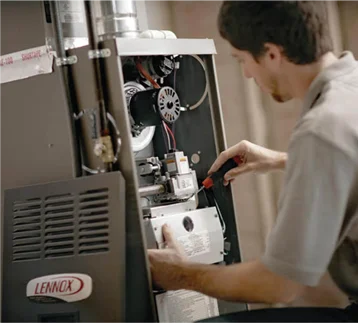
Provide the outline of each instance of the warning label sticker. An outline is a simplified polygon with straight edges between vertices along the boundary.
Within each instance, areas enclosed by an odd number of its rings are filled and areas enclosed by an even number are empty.
[[[177,237],[177,239],[182,245],[187,256],[191,257],[203,254],[210,252],[210,241],[209,234],[207,230],[202,231],[194,233],[193,232],[187,235],[183,236]]]
[[[168,292],[156,296],[159,320],[161,322],[191,322],[219,315],[218,303],[216,299],[207,296],[193,291],[179,290],[178,291]]]
[[[52,73],[53,68],[54,52],[52,52],[48,46],[41,46],[1,56],[0,57],[0,82],[1,84],[18,80],[23,79],[42,74],[47,74]]]

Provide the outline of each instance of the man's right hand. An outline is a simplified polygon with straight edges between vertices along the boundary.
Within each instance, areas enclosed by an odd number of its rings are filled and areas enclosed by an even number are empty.
[[[285,168],[287,158],[287,154],[285,153],[275,151],[259,146],[248,141],[244,140],[233,146],[221,153],[211,167],[208,173],[209,175],[216,171],[229,159],[238,156],[242,158],[242,164],[226,173],[224,177],[224,185],[226,185],[237,176],[246,173],[252,172],[259,173],[263,173],[274,170],[283,169]]]

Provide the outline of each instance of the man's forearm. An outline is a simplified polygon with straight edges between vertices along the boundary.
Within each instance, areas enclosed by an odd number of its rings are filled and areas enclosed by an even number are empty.
[[[187,263],[178,268],[180,284],[183,289],[194,290],[216,298],[223,299],[229,301],[257,303],[272,303],[290,302],[296,297],[297,293],[301,286],[293,282],[279,276],[269,271],[258,261],[244,263],[226,266],[203,265]]]

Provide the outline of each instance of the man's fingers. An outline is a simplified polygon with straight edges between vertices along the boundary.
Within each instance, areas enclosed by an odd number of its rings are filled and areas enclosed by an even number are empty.
[[[242,174],[247,173],[254,170],[255,168],[255,163],[248,163],[250,164],[245,164],[232,169],[225,174],[224,176],[224,180],[227,181],[233,180],[233,178],[237,176]]]
[[[221,153],[215,161],[209,170],[208,173],[210,175],[215,172],[230,158],[228,152],[229,151],[225,151]]]
[[[174,248],[176,245],[176,241],[174,237],[173,233],[170,227],[166,224],[165,223],[162,227],[162,232],[164,239],[164,241],[169,248]]]
[[[223,182],[224,186],[226,186],[230,183],[233,183],[235,180],[235,178],[230,179],[229,181],[226,181],[225,178]]]
[[[227,160],[236,156],[237,155],[235,151],[231,149],[228,149],[220,154],[211,167],[208,172],[209,175],[217,171]]]
[[[208,172],[209,175],[217,171],[227,160],[236,156],[242,156],[242,157],[246,154],[247,148],[247,141],[241,141],[240,143],[232,147],[231,147],[220,154],[211,167]]]

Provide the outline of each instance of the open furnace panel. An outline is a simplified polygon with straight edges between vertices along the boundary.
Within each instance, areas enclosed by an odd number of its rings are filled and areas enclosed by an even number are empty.
[[[148,248],[163,248],[163,241],[161,228],[164,223],[169,224],[190,260],[199,263],[224,265],[241,261],[231,190],[220,183],[210,190],[202,190],[197,194],[202,182],[207,176],[207,172],[219,152],[226,148],[222,125],[220,101],[217,96],[217,88],[213,57],[216,48],[211,40],[195,40],[197,44],[194,48],[192,40],[175,40],[151,40],[150,48],[148,40],[139,40],[136,45],[146,49],[139,55],[131,55],[131,49],[121,52],[128,40],[117,40],[117,47],[121,58],[125,97],[130,124],[132,153],[134,157],[136,176],[138,182],[139,200],[145,231],[145,238]],[[191,291],[166,292],[153,289],[159,321],[193,321],[245,308],[242,304],[228,304]],[[161,53],[152,56],[151,52]]]

